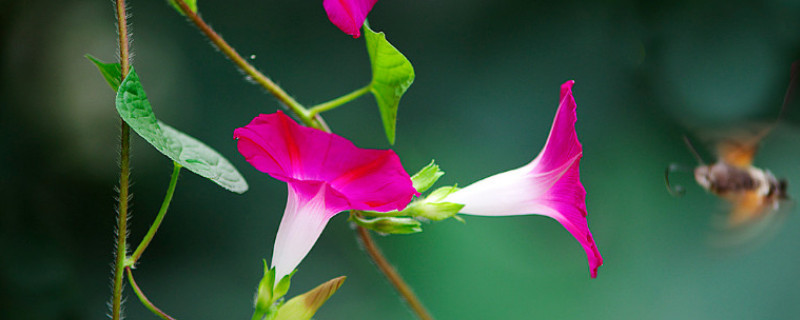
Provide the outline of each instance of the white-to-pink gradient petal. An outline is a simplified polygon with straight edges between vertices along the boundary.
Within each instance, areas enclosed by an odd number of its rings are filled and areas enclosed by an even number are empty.
[[[328,222],[335,214],[346,209],[346,202],[333,202],[325,198],[330,196],[331,189],[326,183],[305,184],[301,182],[297,185],[288,184],[288,196],[286,208],[277,232],[272,259],[272,267],[276,268],[276,282],[293,271],[310,251]],[[311,199],[304,196],[309,190],[314,188],[318,189]],[[306,190],[295,190],[301,187]]]
[[[549,216],[561,223],[579,242],[586,252],[592,278],[596,277],[597,268],[602,264],[602,258],[595,244],[587,223],[585,201],[586,192],[579,179],[579,165],[582,154],[582,146],[578,140],[575,129],[576,115],[576,104],[572,94],[573,80],[562,84],[559,106],[547,141],[543,149],[533,161],[523,167],[488,177],[470,185],[448,196],[444,201],[465,204],[460,213],[467,214],[489,216],[500,216],[534,214]]]

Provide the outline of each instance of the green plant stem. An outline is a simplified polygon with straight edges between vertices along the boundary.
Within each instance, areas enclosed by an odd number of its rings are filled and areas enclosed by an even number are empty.
[[[128,215],[129,187],[130,163],[130,129],[126,123],[120,117],[120,158],[119,162],[120,168],[119,195],[117,210],[118,210],[117,221],[115,264],[113,275],[111,311],[111,316],[112,320],[121,320],[121,315],[122,294],[123,282],[123,272],[124,264],[127,253],[127,239],[128,233],[127,229]],[[129,34],[127,28],[127,17],[125,0],[116,0],[116,13],[118,28],[119,49],[121,70],[121,82],[127,75],[130,68]]]
[[[194,23],[197,28],[227,57],[241,70],[246,74],[254,81],[263,87],[285,105],[293,112],[301,118],[304,123],[312,123],[316,127],[320,129],[326,125],[313,120],[314,119],[303,106],[288,94],[279,86],[249,63],[232,47],[218,34],[182,0],[175,0],[176,3],[187,18]]]
[[[354,91],[348,94],[324,103],[319,104],[309,109],[310,116],[315,116],[321,113],[335,108],[339,106],[349,102],[369,92],[371,87],[369,85]]]
[[[127,260],[125,265],[127,266],[133,267],[149,244],[152,240],[158,229],[169,207],[175,190],[178,178],[182,166],[176,162],[173,162],[174,166],[169,185],[161,207],[153,223],[147,233],[131,256]]]
[[[400,275],[383,255],[381,251],[366,229],[357,225],[357,231],[365,249],[377,266],[383,273],[405,300],[408,304],[409,308],[416,314],[419,319],[426,320],[432,320],[433,318],[415,294],[408,284],[404,281]]]
[[[127,272],[128,280],[131,286],[141,302],[148,309],[156,315],[165,320],[175,320],[174,318],[168,315],[164,312],[158,308],[146,297],[133,278],[132,271],[130,267],[126,267],[125,270]]]
[[[285,92],[241,57],[230,45],[198,16],[193,12],[183,0],[175,0],[181,10],[210,41],[228,58],[238,67],[271,93],[280,101],[287,105],[291,111],[295,113],[305,125],[317,128],[326,132],[331,133],[330,129],[319,114],[313,116],[303,107],[293,99]],[[357,225],[357,232],[364,246],[370,257],[408,303],[413,312],[422,320],[429,320],[433,319],[413,292],[408,285],[385,258],[367,230]],[[353,99],[359,95],[349,94],[354,95]],[[364,90],[363,88],[356,91]]]

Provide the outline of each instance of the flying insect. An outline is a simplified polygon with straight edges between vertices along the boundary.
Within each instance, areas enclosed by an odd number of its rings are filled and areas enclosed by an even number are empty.
[[[731,207],[730,211],[723,226],[728,229],[733,229],[755,224],[777,211],[788,197],[787,190],[788,184],[786,180],[778,178],[768,170],[753,166],[753,160],[761,140],[769,134],[783,116],[793,97],[794,90],[797,85],[798,68],[800,61],[792,63],[790,81],[778,119],[770,125],[753,132],[740,131],[720,139],[716,146],[717,161],[710,164],[705,163],[694,148],[688,138],[684,136],[685,142],[699,164],[693,171],[696,182],[707,191],[727,201]],[[674,195],[681,195],[684,190],[679,186],[671,187],[669,181],[669,174],[675,171],[682,170],[680,166],[673,164],[668,167],[665,173],[665,178],[668,191]]]

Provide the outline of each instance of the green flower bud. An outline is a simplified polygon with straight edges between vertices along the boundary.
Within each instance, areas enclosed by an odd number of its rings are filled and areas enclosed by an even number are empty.
[[[360,226],[380,233],[389,234],[407,234],[420,232],[422,231],[420,222],[412,218],[402,217],[381,217],[369,219],[356,216],[357,215],[352,215],[350,219]]]

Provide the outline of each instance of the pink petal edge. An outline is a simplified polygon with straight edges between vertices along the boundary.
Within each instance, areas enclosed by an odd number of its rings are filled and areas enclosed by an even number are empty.
[[[288,191],[287,205],[279,227],[273,251],[272,266],[276,268],[276,278],[279,279],[293,271],[311,250],[330,218],[340,212],[351,209],[383,211],[402,210],[417,192],[413,187],[410,177],[403,168],[397,155],[391,150],[360,149],[343,137],[311,128],[301,126],[279,111],[273,114],[262,114],[252,120],[249,124],[234,131],[234,138],[238,140],[237,147],[246,160],[257,169],[287,183]]]
[[[580,180],[579,166],[583,151],[582,146],[577,137],[575,126],[577,119],[576,111],[577,105],[572,94],[573,79],[564,83],[561,87],[559,108],[553,123],[546,145],[534,161],[538,170],[547,171],[556,166],[561,166],[565,163],[571,163],[569,167],[555,184],[541,198],[542,204],[552,209],[548,215],[560,222],[576,239],[583,247],[586,252],[592,278],[597,277],[597,270],[603,261],[592,235],[588,225],[585,201],[586,192]]]
[[[355,38],[360,37],[360,30],[369,12],[370,12],[377,0],[323,0],[323,4],[330,21],[345,33],[351,35]]]
[[[343,137],[312,128],[301,126],[283,113],[279,111],[274,114],[258,115],[249,125],[234,130],[234,138],[238,139],[238,149],[250,164],[260,171],[267,173],[277,179],[291,183],[298,181],[316,181],[328,183],[336,194],[344,198],[350,205],[348,209],[381,211],[402,210],[417,193],[413,186],[409,175],[403,168],[399,158],[393,150],[360,149]]]

